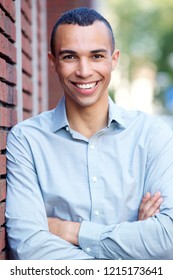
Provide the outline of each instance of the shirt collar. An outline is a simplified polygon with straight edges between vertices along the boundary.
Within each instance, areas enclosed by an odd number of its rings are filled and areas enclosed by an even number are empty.
[[[111,123],[115,121],[117,123],[121,126],[125,128],[126,127],[125,122],[123,117],[124,113],[123,112],[124,110],[116,105],[109,96],[109,112],[108,127],[109,127]]]
[[[57,105],[55,109],[54,110],[53,114],[52,131],[55,132],[60,129],[64,127],[70,126],[69,125],[69,124],[66,113],[65,101],[65,97],[63,96],[60,101]]]
[[[69,124],[66,113],[65,102],[65,97],[62,97],[62,98],[55,109],[54,108],[53,116],[52,131],[54,132],[64,127],[68,127],[69,125]],[[115,121],[116,122],[121,126],[125,128],[126,126],[123,117],[123,109],[122,109],[115,104],[109,96],[109,116],[108,125],[109,127],[111,123]]]

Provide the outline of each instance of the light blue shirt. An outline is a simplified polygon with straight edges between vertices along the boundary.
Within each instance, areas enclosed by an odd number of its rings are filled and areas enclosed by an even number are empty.
[[[108,126],[98,132],[89,139],[77,132],[70,129],[65,110],[65,99],[63,98],[55,109],[44,113],[20,123],[12,129],[8,137],[7,154],[8,162],[7,166],[8,170],[7,184],[8,182],[6,216],[8,240],[15,259],[173,259],[173,134],[170,128],[161,121],[142,112],[132,111],[128,112],[120,108],[109,99],[109,119]],[[48,229],[47,217],[57,217],[61,219],[82,222],[79,234],[79,246],[75,246],[50,233]],[[155,216],[143,221],[137,221],[138,211],[142,197],[147,191],[153,193],[160,191],[164,200],[162,204],[160,213]]]

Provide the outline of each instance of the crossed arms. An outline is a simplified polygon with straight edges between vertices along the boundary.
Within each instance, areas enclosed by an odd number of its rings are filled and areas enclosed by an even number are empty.
[[[80,229],[80,224],[79,222],[75,222],[63,220],[56,218],[49,217],[48,220],[49,230],[51,233],[56,235],[70,243],[77,246],[79,245],[78,238],[79,233]],[[161,196],[160,192],[156,192],[152,197],[151,194],[147,192],[145,196],[143,198],[140,205],[138,217],[138,221],[143,220],[144,220],[155,215],[159,212],[159,208],[163,200]]]

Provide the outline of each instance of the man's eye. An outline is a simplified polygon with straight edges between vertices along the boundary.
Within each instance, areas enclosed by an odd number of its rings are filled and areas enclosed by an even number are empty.
[[[96,54],[92,57],[95,59],[99,59],[103,58],[103,55],[99,54]]]
[[[73,60],[77,58],[73,55],[67,55],[62,58],[65,60]]]

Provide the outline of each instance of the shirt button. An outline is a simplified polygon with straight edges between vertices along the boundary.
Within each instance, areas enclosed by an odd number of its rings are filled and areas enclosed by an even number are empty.
[[[97,182],[97,177],[95,176],[92,177],[93,182]]]
[[[94,149],[94,145],[90,145],[90,147],[93,151]]]
[[[99,211],[97,210],[94,212],[96,216],[99,216]]]
[[[91,250],[88,246],[86,249],[86,253],[87,251],[89,253]]]
[[[69,131],[69,127],[67,125],[66,127],[66,131]]]

